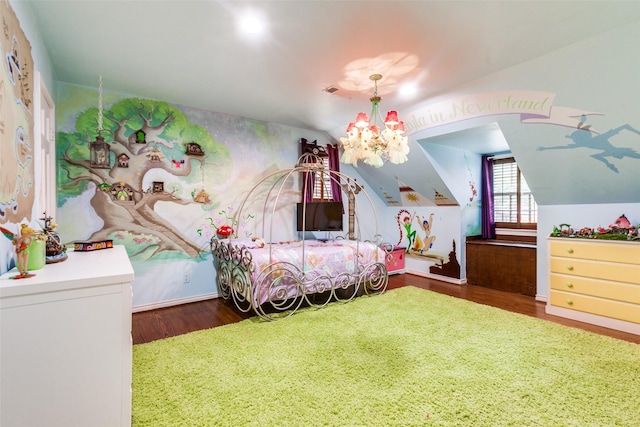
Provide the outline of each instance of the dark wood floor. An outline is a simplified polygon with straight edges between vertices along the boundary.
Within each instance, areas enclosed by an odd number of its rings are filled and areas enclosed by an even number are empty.
[[[142,312],[133,314],[132,334],[134,344],[143,343],[191,332],[237,322],[252,316],[239,312],[232,303],[219,298]],[[410,285],[484,304],[577,328],[639,344],[640,336],[545,314],[545,303],[537,301],[532,297],[471,285],[461,286],[409,274],[390,275],[388,289],[392,289]]]

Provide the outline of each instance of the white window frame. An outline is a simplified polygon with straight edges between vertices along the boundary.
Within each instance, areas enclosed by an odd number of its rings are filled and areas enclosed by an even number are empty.
[[[504,193],[509,194],[513,197],[513,203],[516,209],[515,211],[511,210],[515,215],[515,221],[499,221],[497,212],[494,212],[496,225],[506,228],[528,228],[533,229],[537,228],[537,222],[538,218],[537,211],[537,205],[530,190],[527,191],[521,186],[525,185],[528,190],[528,185],[525,178],[522,173],[516,160],[512,157],[506,157],[495,160],[500,163],[512,165],[516,168],[515,172],[516,186],[512,193]],[[523,196],[528,198],[532,205],[529,210],[535,221],[523,222],[523,217],[522,210],[525,206],[526,202],[523,198]],[[496,195],[499,194],[496,183],[496,178],[494,174],[494,209],[496,209],[498,204]],[[494,171],[496,166],[494,163]]]

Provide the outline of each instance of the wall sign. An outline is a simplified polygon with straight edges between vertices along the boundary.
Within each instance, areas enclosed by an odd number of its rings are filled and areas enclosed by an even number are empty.
[[[465,95],[429,105],[410,114],[405,122],[405,129],[409,135],[429,128],[475,118],[494,115],[516,114],[520,115],[522,123],[552,124],[574,128],[581,128],[587,115],[602,115],[602,113],[591,112],[577,109],[553,105],[556,94],[548,92],[516,90],[512,91],[497,91]],[[593,129],[588,128],[590,132],[599,133]]]

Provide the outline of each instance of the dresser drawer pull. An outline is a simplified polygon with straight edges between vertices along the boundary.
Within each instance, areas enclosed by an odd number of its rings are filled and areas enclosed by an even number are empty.
[[[567,251],[567,253],[571,254],[575,251],[571,248],[568,248]]]
[[[568,265],[567,268],[569,271],[573,271],[574,269],[574,267],[570,265]]]
[[[572,284],[574,283],[570,283],[570,282],[565,285],[569,288],[573,288],[574,285]]]
[[[567,299],[566,302],[568,305],[573,305],[573,301],[571,299]]]

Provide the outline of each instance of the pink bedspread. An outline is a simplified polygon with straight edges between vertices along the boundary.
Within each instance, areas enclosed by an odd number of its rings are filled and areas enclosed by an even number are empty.
[[[340,239],[324,241],[316,240],[294,241],[267,244],[254,240],[239,239],[230,241],[235,245],[245,245],[250,251],[255,269],[251,273],[251,281],[253,285],[254,303],[261,304],[270,299],[279,299],[283,296],[294,297],[301,291],[295,281],[300,279],[307,293],[318,292],[317,285],[328,284],[327,280],[331,281],[330,287],[338,286],[335,281],[341,274],[343,280],[346,274],[351,284],[364,279],[359,274],[369,265],[379,263],[384,265],[386,252],[372,243]]]
[[[371,243],[340,239],[327,241],[313,240],[283,242],[267,245],[261,248],[250,248],[257,273],[266,265],[276,262],[286,262],[294,265],[307,273],[314,272],[334,276],[342,272],[357,272],[356,264],[363,265],[379,262],[384,263],[385,257],[385,252],[377,246]]]

